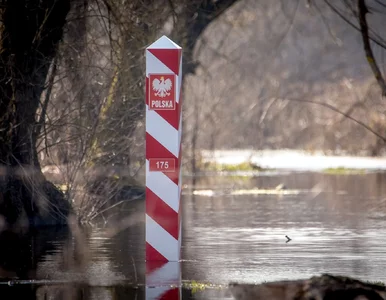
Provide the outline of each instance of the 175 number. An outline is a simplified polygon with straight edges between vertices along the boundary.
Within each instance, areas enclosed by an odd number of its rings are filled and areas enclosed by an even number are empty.
[[[153,158],[149,159],[149,171],[156,172],[174,172],[175,170],[175,159],[173,158]]]
[[[160,169],[168,169],[169,167],[169,162],[167,161],[157,161],[156,164],[157,168]]]

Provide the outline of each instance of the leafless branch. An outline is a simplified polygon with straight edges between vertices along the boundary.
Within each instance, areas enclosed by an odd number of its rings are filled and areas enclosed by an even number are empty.
[[[280,100],[286,100],[314,104],[325,107],[351,120],[367,130],[376,136],[380,139],[385,143],[386,143],[386,137],[375,131],[369,126],[363,122],[342,111],[336,107],[330,104],[323,102],[304,99],[292,98],[284,98]]]
[[[57,69],[57,57],[55,57],[53,62],[52,65],[52,69],[49,78],[48,87],[46,91],[44,101],[42,104],[41,113],[34,132],[34,140],[36,141],[41,132],[42,126],[44,125],[47,111],[47,109],[51,96],[52,89],[54,84],[54,79],[56,75]]]
[[[359,32],[361,31],[360,27],[353,22],[348,19],[338,8],[331,4],[329,0],[324,0],[326,4],[330,7],[331,10],[335,13],[343,20],[348,24]],[[382,41],[371,36],[369,36],[369,39],[376,44],[384,49],[386,49],[386,44]]]

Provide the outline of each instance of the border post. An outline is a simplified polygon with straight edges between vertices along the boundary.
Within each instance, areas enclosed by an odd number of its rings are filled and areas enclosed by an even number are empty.
[[[171,289],[170,286],[180,286],[181,280],[180,264],[181,250],[181,146],[182,120],[181,97],[182,71],[182,49],[165,35],[146,48],[146,256],[146,288],[147,299],[156,299],[155,295],[169,295],[168,299],[180,299],[180,288]]]

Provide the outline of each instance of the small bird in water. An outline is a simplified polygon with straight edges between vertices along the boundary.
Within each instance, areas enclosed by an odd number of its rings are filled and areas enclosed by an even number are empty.
[[[291,238],[286,235],[285,236],[287,239],[286,243],[287,243],[292,240]]]

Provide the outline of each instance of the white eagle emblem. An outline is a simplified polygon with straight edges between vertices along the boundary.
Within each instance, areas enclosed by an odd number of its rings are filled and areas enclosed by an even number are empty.
[[[172,87],[172,82],[170,79],[166,79],[166,81],[162,75],[160,78],[160,80],[156,78],[153,80],[152,84],[153,90],[157,93],[153,93],[156,94],[154,95],[163,98],[170,95],[170,91]]]

